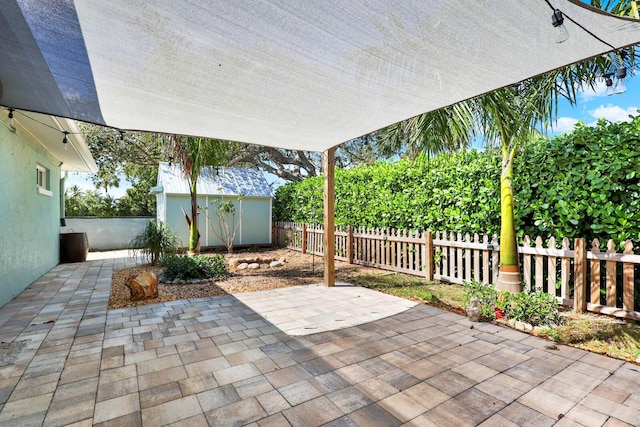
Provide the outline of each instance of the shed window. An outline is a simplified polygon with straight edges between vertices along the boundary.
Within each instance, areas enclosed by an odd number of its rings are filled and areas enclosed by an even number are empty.
[[[50,189],[49,178],[49,170],[41,165],[36,165],[36,186],[38,193],[44,195],[49,196],[53,195]]]

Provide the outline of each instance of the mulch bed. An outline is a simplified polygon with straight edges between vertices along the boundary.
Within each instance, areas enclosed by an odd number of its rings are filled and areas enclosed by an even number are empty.
[[[213,284],[191,284],[177,285],[160,283],[158,287],[158,298],[141,301],[130,301],[130,291],[124,284],[127,277],[147,270],[159,276],[163,268],[146,264],[120,270],[115,272],[112,279],[112,288],[109,300],[108,309],[115,309],[180,300],[210,297],[247,292],[253,292],[288,287],[321,283],[323,279],[323,258],[286,249],[271,250],[254,252],[242,252],[226,255],[228,265],[233,264],[232,260],[240,258],[268,258],[279,259],[283,258],[287,261],[284,266],[266,269],[262,268],[255,270],[237,270],[233,268],[229,269],[230,274],[227,278],[217,281]],[[381,273],[382,271],[337,261],[335,265],[336,273],[336,281],[351,282],[354,277]]]

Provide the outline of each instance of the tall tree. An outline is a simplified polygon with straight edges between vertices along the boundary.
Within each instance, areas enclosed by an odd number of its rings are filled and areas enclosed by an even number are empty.
[[[189,185],[191,205],[191,213],[186,218],[189,228],[189,254],[200,253],[200,235],[198,229],[198,215],[199,209],[197,201],[197,181],[204,166],[214,166],[226,164],[228,160],[229,142],[225,141],[186,136],[168,135],[167,137],[171,143],[171,151],[176,162],[181,166],[183,174]]]
[[[81,124],[81,131],[99,168],[99,172],[91,177],[97,188],[104,188],[107,193],[109,187],[118,187],[120,183],[120,176],[124,175],[132,184],[132,188],[127,190],[119,204],[118,214],[123,215],[155,215],[155,196],[148,193],[149,189],[155,185],[157,177],[157,169],[159,162],[166,161],[168,157],[165,139],[160,135],[137,132],[122,132],[109,128],[93,125]]]
[[[277,176],[286,181],[300,181],[308,177],[317,176],[322,167],[322,157],[319,153],[300,150],[291,150],[255,145],[234,143],[230,145],[229,166],[256,167],[263,171]],[[344,168],[361,164],[371,163],[385,155],[379,151],[375,142],[377,138],[375,133],[344,142],[336,151],[335,158],[336,166]]]

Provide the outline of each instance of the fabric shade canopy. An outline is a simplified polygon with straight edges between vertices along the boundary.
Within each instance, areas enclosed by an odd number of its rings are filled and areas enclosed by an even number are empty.
[[[0,10],[0,77],[4,90],[0,105],[107,125],[117,128],[194,135],[286,148],[322,151],[385,126],[611,50],[608,46],[565,19],[570,38],[562,44],[554,43],[553,11],[544,0],[499,1],[383,0],[226,0],[155,1],[135,0],[3,0]],[[551,0],[551,4],[608,43],[618,48],[640,43],[640,21],[611,16],[590,8],[576,0]]]

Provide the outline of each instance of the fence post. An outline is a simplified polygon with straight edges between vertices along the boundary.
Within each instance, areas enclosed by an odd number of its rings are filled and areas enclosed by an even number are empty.
[[[433,264],[434,266],[434,257],[433,236],[431,231],[427,231],[423,234],[425,239],[424,246],[425,256],[424,256],[426,279],[430,281],[434,280],[433,279],[434,271]]]
[[[494,249],[492,249],[492,262],[493,284],[497,283],[499,272],[500,251],[495,249],[495,247],[499,246],[499,241],[497,235],[494,234],[491,244],[493,245]]]
[[[348,226],[347,231],[347,261],[349,264],[353,264],[353,234],[353,230],[352,226]]]
[[[591,304],[600,304],[601,300],[600,292],[601,284],[601,261],[598,259],[591,259],[591,277],[590,296],[590,300]],[[592,244],[591,253],[600,253],[599,242],[597,238],[592,240]]]
[[[307,225],[308,224],[304,223],[302,225],[302,245],[301,250],[302,254],[306,254],[307,252]]]
[[[575,256],[574,263],[574,308],[576,312],[585,312],[587,307],[586,294],[587,256],[586,243],[586,239],[582,238],[575,238],[575,247],[574,251]]]
[[[523,280],[523,289],[530,291],[531,289],[531,284],[532,280],[531,273],[531,255],[524,253],[523,256],[522,268],[523,272],[522,276]],[[523,247],[528,248],[530,247],[530,237],[526,234],[523,240]]]
[[[634,264],[630,263],[623,263],[623,309],[629,311],[634,311]],[[624,254],[633,254],[633,244],[631,240],[626,240],[624,248]]]
[[[561,299],[570,299],[569,291],[570,269],[570,258],[564,255],[561,259]],[[570,240],[565,236],[562,240],[561,247],[563,252],[569,251],[570,247]]]

